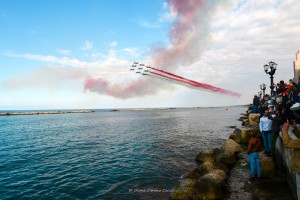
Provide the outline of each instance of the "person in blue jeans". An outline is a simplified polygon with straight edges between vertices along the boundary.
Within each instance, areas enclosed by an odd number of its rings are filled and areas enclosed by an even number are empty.
[[[257,178],[260,178],[261,176],[261,172],[259,156],[259,152],[261,148],[261,143],[259,137],[258,139],[254,133],[252,133],[251,136],[250,141],[249,139],[248,149],[247,151],[250,164],[251,176],[251,180],[255,178],[256,173],[257,171]]]
[[[262,117],[260,119],[259,125],[260,131],[262,135],[264,146],[264,150],[265,148],[264,154],[267,154],[267,156],[271,156],[271,149],[272,141],[271,143],[272,136],[271,138],[272,121],[269,117],[269,111],[267,110],[265,110]]]

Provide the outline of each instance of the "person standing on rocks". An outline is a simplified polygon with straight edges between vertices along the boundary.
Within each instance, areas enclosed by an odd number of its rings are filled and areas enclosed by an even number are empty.
[[[250,164],[251,176],[250,180],[255,178],[256,171],[257,173],[257,177],[260,178],[261,176],[261,172],[259,156],[259,152],[261,148],[261,144],[260,139],[256,137],[256,134],[252,133],[251,132],[251,137],[249,141],[248,148],[247,152]]]
[[[283,137],[282,135],[283,140],[283,144],[285,148],[289,148],[294,150],[293,151],[291,163],[291,167],[292,171],[296,173],[296,184],[297,194],[298,200],[300,200],[300,141],[299,137],[297,140],[291,140],[289,137],[288,131],[289,127],[289,123],[287,120],[286,124],[285,122],[282,129],[283,133]],[[299,133],[297,133],[297,135],[298,137]],[[296,130],[299,131],[299,129]]]
[[[259,125],[260,131],[262,135],[264,146],[265,151],[263,152],[268,156],[272,155],[271,154],[271,135],[272,121],[273,120],[269,119],[269,114],[268,110],[265,110],[262,117],[260,119]]]
[[[271,115],[272,122],[272,126],[271,131],[272,131],[271,136],[271,155],[269,156],[273,157],[275,154],[275,149],[276,141],[279,135],[280,130],[280,126],[282,123],[282,117],[279,112],[277,108],[276,110],[275,110],[273,115]]]
[[[256,95],[254,95],[253,102],[252,113],[258,113],[258,108],[260,105],[260,100],[258,96]]]

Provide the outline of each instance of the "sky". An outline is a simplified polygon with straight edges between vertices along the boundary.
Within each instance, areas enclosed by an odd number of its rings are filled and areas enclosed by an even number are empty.
[[[251,103],[254,95],[258,93],[260,84],[264,83],[270,86],[270,77],[263,71],[263,66],[273,60],[277,65],[274,81],[293,79],[293,63],[296,53],[300,48],[300,30],[299,15],[300,5],[297,0],[212,0],[121,0],[53,0],[49,1],[29,0],[1,0],[0,8],[0,110],[69,109],[134,108],[186,107],[228,106]],[[187,87],[153,77],[143,76],[130,71],[131,64],[136,61],[156,67],[196,81],[239,93],[240,97]],[[265,91],[269,94],[269,88]]]

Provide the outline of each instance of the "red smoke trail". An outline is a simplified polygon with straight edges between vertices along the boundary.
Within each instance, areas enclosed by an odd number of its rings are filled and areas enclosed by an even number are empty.
[[[173,72],[175,72],[179,65],[189,65],[201,60],[201,55],[205,50],[207,45],[210,44],[210,39],[208,34],[210,29],[210,22],[216,11],[225,1],[201,0],[167,0],[172,14],[176,15],[175,21],[171,26],[169,30],[169,45],[165,46],[160,46],[154,49],[152,54],[149,56],[154,66],[167,66],[163,69]],[[125,99],[157,94],[159,91],[171,89],[168,84],[161,84],[161,82],[155,80],[150,84],[146,79],[137,80],[120,84],[115,84],[104,77],[103,78],[89,77],[85,83],[85,89],[94,92],[111,96],[122,99]],[[226,94],[227,91],[220,88],[214,87],[187,79],[181,79],[189,82],[189,85],[200,88],[204,88]],[[172,77],[177,79],[177,83],[179,83],[179,76],[177,77],[173,75]],[[239,96],[235,93],[231,93],[233,95]],[[168,79],[170,79],[170,73]]]
[[[170,79],[176,81],[177,82],[181,82],[192,86],[196,86],[193,84],[192,84],[188,81],[183,80],[179,80],[175,78],[170,77],[165,75],[154,72],[149,71],[151,72],[148,73],[154,74],[158,76],[163,77],[170,80]]]
[[[198,83],[192,80],[187,79],[181,76],[176,75],[172,73],[162,70],[152,67],[149,68],[163,73],[164,73],[175,77],[181,79],[192,82],[193,83]]]
[[[181,82],[189,84],[192,86],[209,90],[216,92],[222,93],[224,94],[228,94],[234,96],[240,97],[241,95],[237,93],[231,91],[216,87],[213,86],[208,84],[202,83],[179,76],[175,74],[168,72],[164,70],[162,70],[152,67],[149,68],[166,74],[172,76],[172,77],[167,76],[162,74],[154,73],[156,72],[150,72],[157,75],[162,76],[166,78],[169,78],[177,81],[181,81]],[[174,77],[176,78],[171,78]],[[181,80],[178,80],[179,79]]]
[[[176,79],[170,79],[170,77],[166,78],[161,76],[162,75],[155,75],[150,72],[148,72],[150,73],[146,75],[161,79],[165,81],[172,82],[170,83],[174,83],[185,86],[185,87],[194,88],[194,86],[189,85],[191,84],[185,83],[184,83]]]
[[[170,7],[172,13],[176,14],[176,19],[172,25],[169,31],[169,36],[170,46],[165,46],[157,47],[154,53],[151,58],[154,65],[159,66],[165,66],[169,69],[176,69],[179,64],[184,65],[188,65],[198,61],[202,53],[209,42],[208,34],[210,26],[210,18],[214,15],[216,8],[223,3],[219,1],[205,0],[168,0],[168,4]]]
[[[91,78],[87,78],[85,81],[85,91],[89,90],[90,91],[106,94],[110,96],[122,99],[126,99],[141,96],[149,95],[153,95],[157,94],[158,90],[155,89],[160,85],[162,87],[166,87],[167,85],[162,84],[158,82],[153,81],[150,85],[147,80],[143,79],[136,80],[126,84],[113,84],[105,79],[103,78],[96,78],[98,79]]]

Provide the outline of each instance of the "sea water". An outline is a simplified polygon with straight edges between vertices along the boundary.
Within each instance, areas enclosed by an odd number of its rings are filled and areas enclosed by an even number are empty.
[[[161,109],[129,110],[122,110],[115,112],[107,110],[97,110],[93,113],[55,114],[50,115],[0,116],[0,199],[168,199],[180,179],[196,166],[195,157],[201,149],[218,147],[227,139],[233,130],[227,126],[235,126],[240,127],[241,122],[237,120],[240,113],[245,112],[245,107],[238,107]]]

